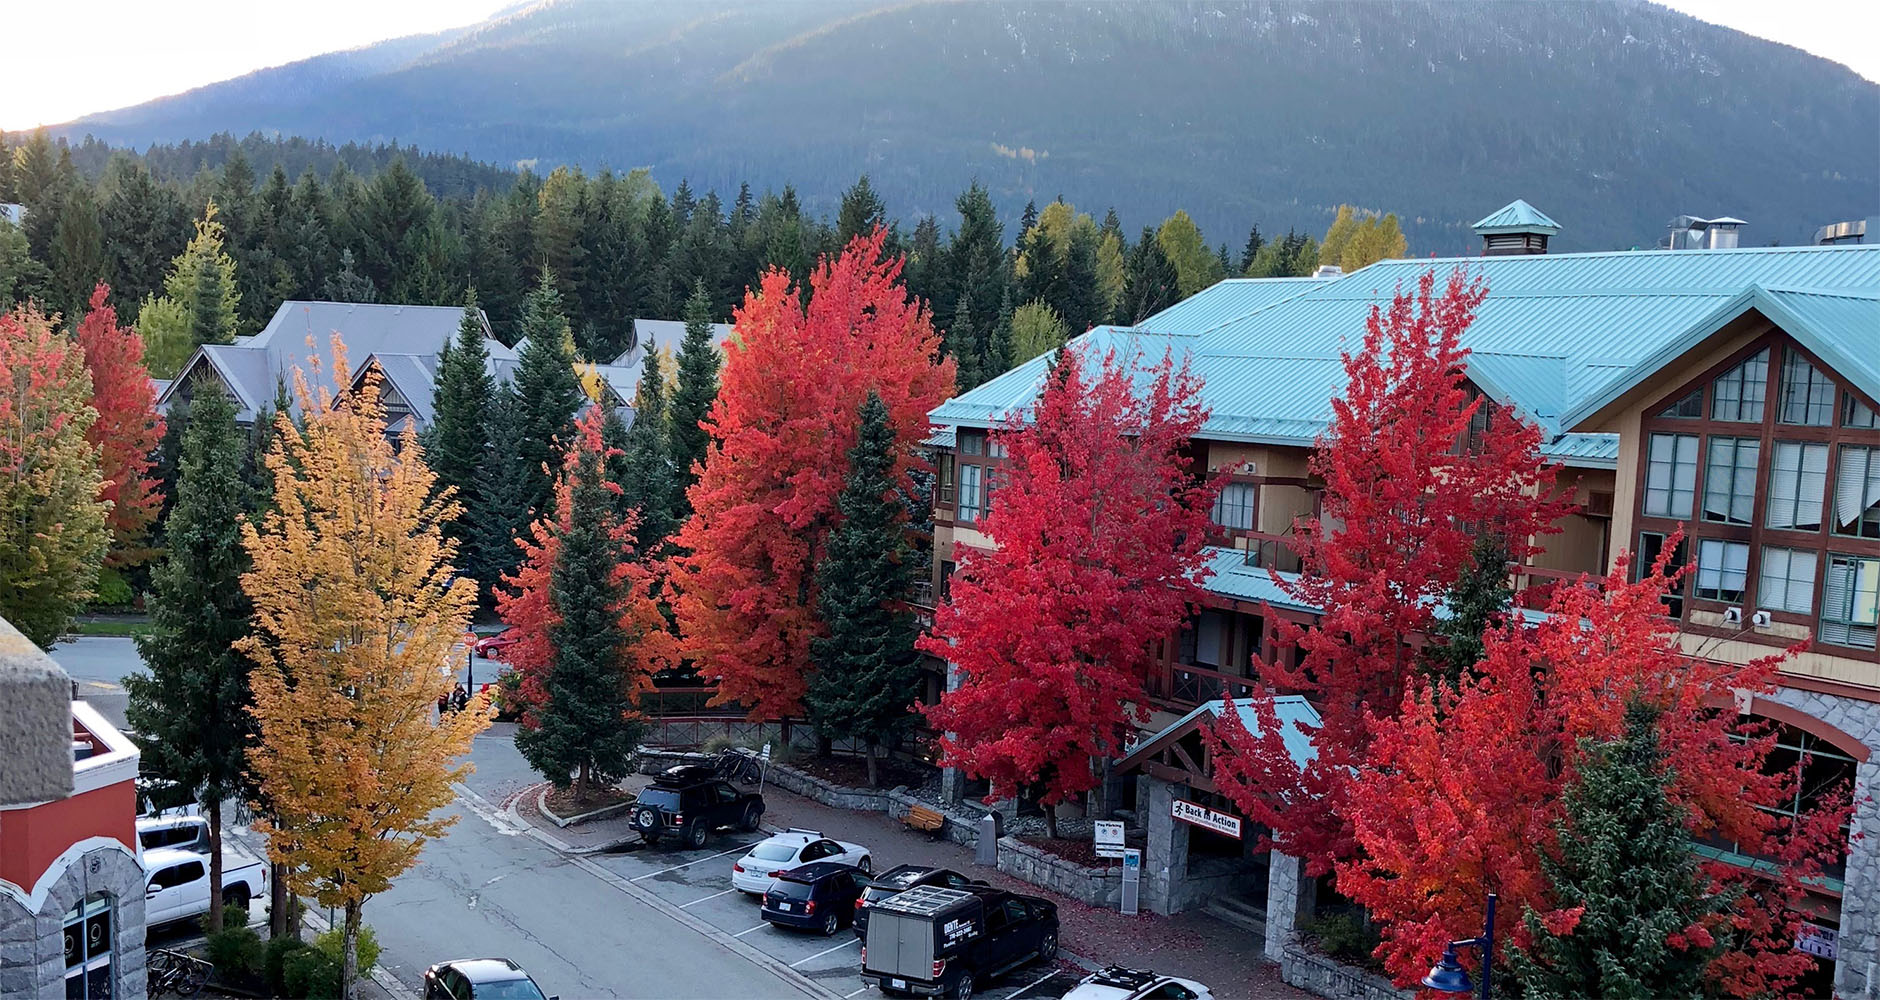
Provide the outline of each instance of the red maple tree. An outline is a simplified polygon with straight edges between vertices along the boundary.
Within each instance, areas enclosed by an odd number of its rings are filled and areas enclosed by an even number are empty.
[[[769,269],[736,312],[717,399],[704,423],[713,440],[699,479],[687,492],[695,513],[678,534],[673,606],[687,651],[703,674],[718,679],[714,704],[741,704],[754,719],[799,716],[810,673],[809,639],[816,634],[814,569],[837,517],[836,505],[857,431],[855,415],[870,390],[884,399],[901,449],[896,476],[905,478],[918,461],[911,446],[928,435],[928,412],[952,394],[955,363],[944,358],[925,303],[909,298],[900,282],[903,258],[881,254],[886,232],[856,237],[835,259],[824,258],[812,273],[807,306],[785,270]]]
[[[980,526],[997,546],[965,556],[921,648],[957,665],[960,685],[928,710],[948,764],[989,780],[1001,798],[1032,789],[1046,807],[1071,799],[1096,786],[1091,760],[1115,756],[1146,711],[1145,685],[1156,642],[1174,634],[1199,598],[1205,572],[1202,549],[1219,480],[1195,475],[1186,447],[1206,419],[1196,375],[1167,357],[1151,367],[1110,352],[1099,359],[1069,349],[1055,366],[1028,422],[1012,422],[992,432],[1009,456],[990,510]]]
[[[1770,690],[1780,656],[1736,665],[1686,654],[1660,600],[1670,585],[1663,559],[1629,584],[1630,560],[1622,554],[1601,586],[1560,587],[1538,625],[1516,619],[1487,634],[1485,659],[1456,682],[1422,677],[1404,698],[1400,715],[1373,721],[1373,740],[1351,783],[1346,806],[1360,852],[1337,866],[1338,890],[1367,908],[1383,929],[1379,955],[1400,984],[1410,985],[1440,957],[1446,942],[1479,933],[1485,893],[1498,892],[1506,920],[1499,940],[1509,947],[1525,947],[1529,933],[1518,916],[1531,907],[1554,934],[1571,931],[1580,914],[1557,907],[1540,860],[1554,849],[1565,789],[1576,780],[1582,740],[1611,741],[1623,735],[1627,702],[1638,701],[1658,710],[1662,742],[1672,767],[1671,798],[1687,810],[1693,839],[1734,841],[1737,852],[1771,860],[1758,871],[1718,862],[1706,865],[1712,892],[1735,898],[1733,910],[1681,936],[1693,941],[1725,940],[1729,950],[1711,969],[1728,995],[1776,994],[1807,970],[1812,960],[1793,949],[1806,879],[1816,877],[1839,835],[1845,811],[1813,810],[1794,826],[1763,808],[1792,800],[1800,770],[1764,771],[1774,736],[1763,726],[1718,705],[1718,696]]]
[[[151,474],[154,452],[164,432],[164,421],[155,408],[156,393],[143,359],[143,342],[134,329],[118,325],[115,309],[108,303],[109,285],[99,282],[92,293],[85,315],[75,335],[92,378],[92,405],[98,416],[85,435],[98,449],[103,481],[99,497],[112,505],[106,521],[112,537],[105,564],[115,568],[144,562],[152,553],[144,543],[161,506],[157,478]]]
[[[504,650],[505,661],[520,674],[519,697],[525,726],[532,726],[534,707],[545,703],[549,695],[547,684],[554,666],[554,646],[549,633],[560,620],[551,603],[551,581],[560,550],[560,537],[570,528],[574,482],[583,452],[599,452],[601,469],[619,449],[608,449],[602,439],[602,410],[593,406],[576,421],[573,445],[565,453],[554,491],[554,514],[534,520],[528,535],[516,540],[524,555],[516,571],[503,577],[504,586],[496,591],[496,606],[500,619],[510,628],[516,640]],[[626,687],[634,701],[652,690],[653,675],[678,663],[677,645],[660,610],[654,585],[663,567],[639,560],[633,546],[636,516],[629,511],[612,527],[611,536],[620,549],[613,573],[627,598],[619,609],[621,628],[637,638],[627,662]],[[610,493],[620,495],[621,487],[611,481],[604,484]]]
[[[1298,524],[1293,545],[1301,557],[1302,573],[1273,578],[1299,604],[1319,609],[1318,621],[1306,628],[1272,615],[1278,646],[1303,651],[1296,666],[1286,657],[1255,661],[1264,686],[1250,697],[1261,735],[1251,735],[1237,712],[1226,712],[1209,735],[1216,754],[1215,782],[1252,820],[1269,828],[1274,846],[1307,862],[1310,873],[1322,874],[1355,850],[1345,804],[1352,768],[1365,759],[1373,716],[1394,714],[1419,660],[1407,639],[1431,634],[1436,606],[1472,565],[1472,547],[1481,535],[1499,538],[1509,559],[1521,562],[1571,507],[1555,494],[1555,467],[1540,457],[1541,431],[1466,385],[1467,352],[1459,342],[1487,292],[1483,282],[1457,267],[1439,290],[1435,270],[1424,272],[1413,291],[1398,289],[1388,306],[1371,309],[1360,351],[1342,356],[1349,383],[1309,461],[1310,472],[1324,481],[1321,514]],[[1315,704],[1324,726],[1312,735],[1318,757],[1303,767],[1287,753],[1272,701],[1274,693],[1302,693]],[[1488,407],[1486,434],[1470,430],[1483,407]]]

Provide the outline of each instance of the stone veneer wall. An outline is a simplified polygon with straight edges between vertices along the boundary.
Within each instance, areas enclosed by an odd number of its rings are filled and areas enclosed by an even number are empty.
[[[99,847],[77,857],[50,886],[37,912],[29,911],[16,894],[0,892],[0,997],[57,1000],[65,996],[63,937],[63,915],[91,893],[106,892],[114,895],[112,965],[115,987],[113,995],[121,1000],[143,1000],[146,996],[145,939],[145,875],[138,862],[120,847]]]
[[[1298,944],[1289,944],[1281,948],[1278,960],[1282,979],[1288,984],[1319,996],[1336,1000],[1412,1000],[1414,993],[1398,989],[1386,978],[1368,971],[1354,968],[1313,952]]]
[[[1880,981],[1869,981],[1870,970],[1880,959],[1880,801],[1875,800],[1880,794],[1880,704],[1822,693],[1780,688],[1766,697],[1802,712],[1855,737],[1873,752],[1869,760],[1857,765],[1850,847],[1842,899],[1837,963],[1834,987],[1836,997],[1880,997]]]
[[[1026,844],[1013,837],[1001,837],[997,845],[997,869],[1021,880],[1100,908],[1119,908],[1122,900],[1122,870],[1120,866],[1098,868],[1080,865]]]

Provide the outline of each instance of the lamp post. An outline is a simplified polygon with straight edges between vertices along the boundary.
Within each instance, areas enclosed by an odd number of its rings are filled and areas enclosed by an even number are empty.
[[[1482,937],[1453,941],[1446,946],[1442,958],[1421,981],[1422,986],[1438,992],[1466,995],[1472,991],[1471,979],[1465,968],[1459,964],[1457,948],[1479,948],[1482,952],[1481,982],[1479,993],[1481,1000],[1490,1000],[1491,972],[1494,947],[1494,930],[1497,895],[1490,892],[1487,897],[1485,925]]]

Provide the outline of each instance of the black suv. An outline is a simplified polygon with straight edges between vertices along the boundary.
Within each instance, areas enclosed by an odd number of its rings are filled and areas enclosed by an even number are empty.
[[[652,784],[640,792],[629,812],[631,825],[651,846],[667,834],[677,834],[685,845],[695,848],[704,846],[709,832],[733,824],[746,832],[759,829],[764,803],[760,794],[740,791],[725,781],[714,778],[710,767],[681,765],[661,773]]]
[[[899,893],[918,886],[931,885],[959,889],[987,885],[983,880],[974,880],[954,870],[916,864],[904,864],[867,880],[861,897],[857,902],[852,926],[857,938],[865,936],[868,914],[868,909]]]
[[[870,914],[862,950],[862,978],[890,996],[921,995],[969,999],[983,982],[1031,961],[1052,961],[1058,950],[1059,918],[1055,902],[984,886],[971,886],[965,890],[920,885],[867,908]]]

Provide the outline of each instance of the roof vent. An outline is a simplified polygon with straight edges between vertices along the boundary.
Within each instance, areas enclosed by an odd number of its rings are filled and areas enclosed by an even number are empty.
[[[1475,223],[1471,229],[1484,240],[1483,256],[1546,254],[1549,238],[1560,231],[1560,226],[1542,212],[1519,198],[1508,205]]]
[[[1713,219],[1705,219],[1689,215],[1679,215],[1667,224],[1668,234],[1660,244],[1661,248],[1671,250],[1734,249],[1740,246],[1740,228],[1748,224],[1743,220],[1727,216]]]
[[[1313,275],[1314,278],[1329,278],[1342,276],[1344,273],[1341,267],[1337,265],[1322,265],[1317,268]]]

